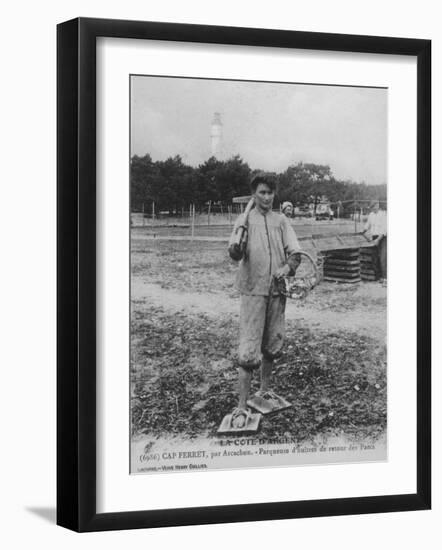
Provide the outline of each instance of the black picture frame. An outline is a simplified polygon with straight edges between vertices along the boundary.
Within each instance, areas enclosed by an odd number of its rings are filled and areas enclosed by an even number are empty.
[[[431,40],[333,34],[150,22],[79,18],[59,24],[57,30],[57,136],[58,226],[57,259],[57,365],[57,524],[79,532],[279,519],[419,510],[429,509],[431,505],[431,340],[430,320],[431,218]],[[107,37],[237,45],[415,56],[417,60],[417,257],[417,450],[416,493],[353,498],[233,505],[107,513],[96,513],[96,325],[97,321],[96,304],[96,118],[96,37]]]

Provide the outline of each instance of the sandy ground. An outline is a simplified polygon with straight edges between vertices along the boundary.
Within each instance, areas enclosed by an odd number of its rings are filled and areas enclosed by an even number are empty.
[[[137,457],[147,444],[154,446],[151,450],[166,448],[171,436],[173,445],[187,445],[195,437],[207,438],[208,445],[218,440],[214,435],[224,412],[232,409],[236,399],[236,373],[235,362],[237,331],[239,319],[239,294],[234,285],[238,265],[229,259],[224,242],[190,241],[180,234],[176,240],[152,239],[133,230],[131,245],[132,360],[131,369],[133,400],[134,438],[132,442],[132,460]],[[263,419],[260,432],[264,438],[287,434],[301,441],[314,437],[348,437],[353,440],[376,439],[382,456],[385,450],[386,397],[386,372],[387,288],[376,282],[362,282],[355,284],[339,284],[322,281],[304,300],[287,300],[287,340],[283,356],[276,366],[275,388],[295,405],[274,419]],[[133,471],[145,471],[141,458],[140,465],[133,464]]]
[[[153,284],[136,277],[132,282],[132,298],[137,304],[137,310],[148,310],[151,306],[162,307],[169,311],[182,311],[194,314],[205,314],[210,316],[231,315],[239,315],[239,299],[215,293],[183,292],[163,288],[158,284]],[[352,331],[367,335],[381,341],[385,340],[387,315],[384,307],[377,307],[369,306],[341,311],[319,308],[315,302],[310,305],[308,300],[301,304],[295,300],[289,300],[287,305],[286,316],[287,321],[299,321],[305,326],[327,329],[339,329]],[[322,283],[323,287],[332,292],[351,293],[352,299],[356,301],[373,300],[385,298],[387,289],[378,283],[361,283],[350,289],[340,289],[337,285]]]

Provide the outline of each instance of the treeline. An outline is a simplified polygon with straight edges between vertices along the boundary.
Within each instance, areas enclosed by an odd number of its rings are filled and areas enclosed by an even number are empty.
[[[136,155],[131,158],[131,208],[133,212],[148,210],[154,201],[156,211],[167,211],[172,215],[180,213],[182,209],[188,210],[190,204],[194,204],[197,211],[205,211],[209,203],[226,207],[232,203],[232,198],[250,194],[249,181],[258,170],[253,170],[238,155],[224,161],[212,157],[196,168],[184,164],[180,156],[171,157],[164,161],[154,161],[148,154],[142,157]],[[339,205],[343,213],[365,205],[367,200],[375,200],[386,201],[386,185],[373,185],[337,180],[333,175],[329,166],[303,163],[298,163],[287,168],[284,172],[269,174],[276,180],[277,194],[274,207],[278,207],[279,203],[288,200],[301,208],[313,204],[315,208],[323,199]]]

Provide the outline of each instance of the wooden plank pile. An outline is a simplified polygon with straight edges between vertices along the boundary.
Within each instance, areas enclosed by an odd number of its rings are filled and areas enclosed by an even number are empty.
[[[328,281],[344,283],[355,283],[360,282],[361,278],[360,261],[359,248],[351,248],[347,249],[329,250],[324,253],[324,280]]]
[[[302,248],[310,253],[315,259],[319,268],[323,271],[323,280],[342,283],[357,283],[362,280],[373,281],[379,279],[378,256],[376,247],[370,244],[367,238],[360,234],[341,234],[337,235],[321,234],[315,234],[310,237],[301,237]]]
[[[360,248],[361,274],[361,279],[364,280],[374,281],[379,279],[380,272],[379,274],[378,254],[376,246],[365,246]]]

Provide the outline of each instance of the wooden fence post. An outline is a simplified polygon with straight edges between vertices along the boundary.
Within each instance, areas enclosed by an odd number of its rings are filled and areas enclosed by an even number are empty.
[[[191,206],[192,212],[192,216],[191,233],[191,238],[193,242],[194,236],[195,216],[195,206],[193,203]]]

